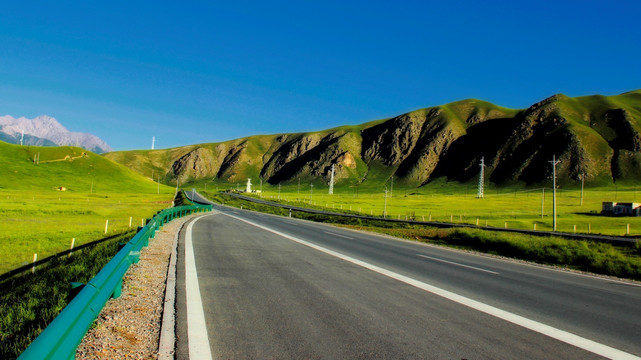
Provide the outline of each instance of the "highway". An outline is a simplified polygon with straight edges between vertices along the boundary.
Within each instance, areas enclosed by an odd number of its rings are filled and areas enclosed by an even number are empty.
[[[641,288],[636,284],[601,278],[411,242],[304,221],[218,206],[214,206],[214,213],[197,218],[181,232],[179,246],[177,296],[177,359],[204,358],[203,354],[218,358],[382,358],[487,359],[516,358],[543,359],[638,358],[641,354]]]

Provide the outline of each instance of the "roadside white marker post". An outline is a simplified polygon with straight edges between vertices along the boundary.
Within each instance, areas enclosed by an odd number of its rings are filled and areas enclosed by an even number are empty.
[[[629,235],[630,233],[630,226],[629,222],[626,226],[626,235]]]
[[[573,230],[575,234],[576,232],[576,225],[573,225]]]
[[[33,263],[31,272],[32,274],[35,273],[35,264],[37,260],[37,253],[34,253],[33,259]]]
[[[108,228],[109,220],[107,219],[105,224],[105,228],[104,233],[107,234],[108,230]]]
[[[536,231],[537,224],[535,222],[533,225],[533,230]]]
[[[75,238],[72,238],[72,239],[71,243],[68,257],[70,257],[72,253],[75,243]]]
[[[132,221],[133,219],[130,215],[129,222],[129,228],[133,227],[132,226]]]

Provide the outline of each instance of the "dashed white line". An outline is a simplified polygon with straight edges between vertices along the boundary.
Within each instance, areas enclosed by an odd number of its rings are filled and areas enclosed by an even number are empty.
[[[489,273],[498,275],[500,273],[492,271],[476,267],[458,263],[442,259],[420,254],[416,254],[417,256],[437,261],[454,265],[471,269],[475,270]]]
[[[632,359],[641,360],[640,357],[574,334],[524,317],[486,304],[411,278],[348,256],[292,236],[232,215],[226,214],[225,215],[290,240],[362,267],[444,298],[517,325],[604,357],[611,359]]]
[[[202,303],[199,287],[195,261],[192,240],[192,228],[195,223],[203,217],[198,217],[187,226],[185,237],[185,268],[187,321],[188,331],[189,358],[211,360],[212,358],[211,353]]]
[[[353,240],[353,238],[351,237],[339,234],[327,231],[324,231],[324,233],[339,237],[348,239]]]

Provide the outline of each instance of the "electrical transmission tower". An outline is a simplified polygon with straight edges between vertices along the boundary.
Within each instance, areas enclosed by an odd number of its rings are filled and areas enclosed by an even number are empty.
[[[549,162],[552,164],[553,170],[553,231],[557,231],[556,209],[556,165],[561,161],[557,160],[556,159],[554,154],[553,156],[553,160]]]
[[[479,183],[478,186],[477,198],[483,198],[484,196],[484,168],[485,166],[484,161],[484,157],[482,157],[479,165],[480,165]]]
[[[334,190],[334,164],[332,164],[331,173],[330,179],[329,190],[328,194],[332,195]]]

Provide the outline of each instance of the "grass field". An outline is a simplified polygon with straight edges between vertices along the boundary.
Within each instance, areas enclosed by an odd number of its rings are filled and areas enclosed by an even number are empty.
[[[17,191],[0,190],[0,252],[4,255],[0,259],[0,274],[33,261],[34,253],[41,259],[53,254],[70,249],[73,237],[77,246],[108,236],[129,230],[129,220],[132,216],[132,228],[140,227],[142,219],[149,218],[157,211],[171,205],[171,195],[165,194],[158,195],[154,194],[119,194],[103,195],[87,193],[53,193],[49,191]],[[109,220],[107,236],[105,234],[105,220]]]
[[[371,188],[364,189],[336,186],[333,195],[328,195],[328,187],[315,184],[313,190],[309,184],[301,185],[300,192],[297,185],[281,186],[280,191],[277,186],[263,186],[262,198],[303,206],[310,206],[310,194],[313,207],[338,211],[350,211],[366,215],[382,216],[386,202],[388,218],[413,218],[418,220],[472,224],[482,225],[523,229],[552,230],[553,220],[553,197],[551,188],[486,188],[484,199],[476,199],[477,189],[473,183],[469,185],[453,183],[438,182],[421,188],[395,188],[385,196],[383,187],[377,191]],[[585,187],[583,193],[583,205],[581,205],[581,188],[557,189],[557,231],[573,233],[586,233],[616,235],[626,235],[629,226],[630,236],[641,236],[641,217],[609,217],[599,215],[604,201],[641,202],[641,187],[615,185],[608,187]]]
[[[12,145],[0,142],[0,251],[3,255],[0,261],[0,274],[33,261],[34,253],[41,259],[58,252],[68,250],[74,237],[76,246],[105,237],[105,222],[109,220],[108,236],[129,230],[129,218],[132,217],[132,228],[139,226],[142,218],[150,218],[156,211],[170,206],[175,189],[155,183],[125,167],[110,161],[100,156],[75,147],[40,147]],[[58,187],[64,187],[67,191],[58,191]]]

